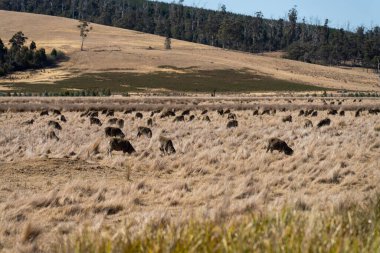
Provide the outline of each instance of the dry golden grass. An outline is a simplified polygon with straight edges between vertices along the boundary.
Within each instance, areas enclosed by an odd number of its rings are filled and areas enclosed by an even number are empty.
[[[278,53],[274,54],[256,55],[226,50],[177,40],[173,40],[173,50],[169,51],[164,50],[163,45],[164,38],[158,36],[127,30],[93,24],[94,29],[90,34],[85,43],[86,51],[80,53],[80,38],[76,29],[77,21],[64,18],[24,13],[0,11],[0,38],[7,40],[16,32],[21,30],[32,40],[36,41],[39,46],[49,49],[56,48],[64,51],[70,56],[70,61],[63,63],[60,68],[39,72],[16,75],[18,79],[12,80],[16,82],[51,82],[84,73],[97,72],[123,72],[130,71],[144,73],[155,71],[179,71],[168,68],[164,69],[159,67],[165,65],[181,68],[194,67],[201,70],[228,69],[246,69],[254,73],[271,76],[279,79],[339,89],[362,90],[380,90],[378,77],[373,73],[364,69],[352,69],[322,66],[287,60],[278,57]],[[154,50],[147,50],[150,46]],[[2,82],[10,80],[0,80]]]
[[[69,122],[61,123],[63,131],[56,131],[60,141],[49,140],[46,136],[50,129],[46,123],[50,120],[56,120],[56,116],[40,117],[38,112],[13,113],[9,111],[0,114],[0,163],[2,175],[0,179],[0,246],[6,252],[20,251],[31,252],[40,249],[49,253],[49,243],[59,237],[65,238],[85,228],[90,228],[94,233],[105,230],[116,234],[127,227],[130,232],[137,233],[149,224],[179,223],[195,218],[202,220],[217,220],[228,217],[238,217],[248,212],[272,212],[287,206],[310,212],[340,209],[353,205],[364,205],[378,190],[380,175],[378,171],[380,163],[380,132],[374,127],[380,124],[380,116],[364,114],[357,119],[352,112],[347,112],[345,117],[329,116],[332,120],[331,126],[320,128],[303,128],[305,117],[298,117],[298,111],[277,112],[274,116],[252,116],[252,110],[233,110],[237,115],[239,127],[235,129],[226,129],[227,116],[222,117],[214,111],[207,113],[211,119],[209,123],[201,120],[201,111],[197,109],[191,113],[197,116],[195,121],[173,123],[173,118],[160,119],[158,114],[154,116],[153,139],[137,138],[137,127],[146,125],[150,112],[143,110],[143,120],[116,111],[115,116],[125,120],[124,132],[138,153],[130,156],[114,152],[111,158],[107,154],[108,141],[104,135],[107,119],[104,115],[100,115],[103,126],[90,126],[89,119],[80,117],[81,112],[62,111]],[[277,137],[286,141],[295,152],[292,157],[277,152],[266,153],[267,139]],[[164,156],[159,152],[158,135],[165,129],[165,135],[173,140],[177,153],[171,156]],[[199,102],[198,106],[233,108],[239,102],[226,100]],[[185,100],[178,99],[171,103],[160,102],[168,107],[189,108],[192,98]],[[327,111],[319,111],[318,117],[310,118],[314,124],[327,116]],[[282,117],[291,114],[293,118],[293,123],[282,123]],[[267,102],[254,100],[250,105],[263,107]],[[21,124],[32,117],[36,122],[30,126]],[[365,100],[361,103],[378,106],[378,101]],[[66,107],[58,99],[50,101],[58,106]],[[106,100],[99,100],[105,106],[113,106]],[[276,103],[281,108],[280,98]],[[152,98],[152,104],[158,103]]]

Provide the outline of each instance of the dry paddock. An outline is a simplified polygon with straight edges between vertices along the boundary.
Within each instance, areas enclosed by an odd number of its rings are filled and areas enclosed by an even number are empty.
[[[318,97],[312,103],[304,99],[294,99],[291,104],[285,99],[262,100],[226,99],[222,100],[166,99],[162,100],[148,99],[125,102],[112,100],[91,100],[80,108],[72,108],[76,103],[59,100],[33,100],[28,103],[41,104],[29,112],[21,101],[16,109],[17,100],[1,103],[2,108],[9,107],[0,114],[0,251],[31,250],[37,245],[48,253],[49,242],[69,236],[85,226],[95,229],[108,228],[114,232],[128,227],[139,232],[147,223],[183,222],[189,218],[212,219],[235,217],[247,212],[266,212],[287,207],[295,208],[309,212],[344,208],[350,205],[365,205],[366,201],[378,191],[380,175],[380,115],[371,115],[365,110],[360,117],[355,117],[355,111],[347,111],[345,116],[335,116],[327,115],[327,107],[337,107],[329,101],[326,107]],[[108,140],[103,132],[110,117],[100,114],[99,119],[103,122],[102,126],[90,125],[89,118],[79,116],[83,111],[95,105],[114,108],[117,103],[120,108],[137,107],[143,114],[143,119],[137,119],[134,114],[125,114],[121,111],[115,111],[115,117],[125,119],[125,125],[122,130],[137,152],[131,156],[116,152],[111,157],[107,155]],[[178,108],[177,116],[185,109],[191,108],[196,118],[192,123],[185,116],[185,122],[173,122],[173,118],[160,119],[159,114],[153,117],[153,138],[137,137],[137,127],[146,125],[150,111],[158,106],[168,108]],[[62,130],[55,130],[60,141],[47,139],[47,133],[52,130],[48,125],[49,120],[58,120],[57,115],[39,116],[41,108],[61,109],[67,119],[66,123],[60,122]],[[295,151],[290,157],[277,152],[266,153],[267,140],[273,137],[284,139]],[[160,154],[157,136],[165,129],[165,135],[173,140],[177,153],[170,156]],[[379,108],[379,100],[365,99],[359,103],[347,98],[337,109]],[[214,110],[220,107],[229,108],[237,115],[239,126],[234,129],[227,129],[227,116],[221,116]],[[314,107],[320,109],[317,117],[298,116],[299,108]],[[277,107],[277,114],[253,116],[253,109],[260,107],[260,111],[267,106]],[[315,124],[327,117],[331,119],[331,125],[318,129]],[[202,121],[201,110],[209,108],[210,122]],[[293,123],[282,123],[282,117],[293,115]],[[315,127],[303,128],[306,118],[311,119]],[[25,120],[35,119],[34,125],[22,125]],[[280,108],[287,108],[286,112],[279,112]]]

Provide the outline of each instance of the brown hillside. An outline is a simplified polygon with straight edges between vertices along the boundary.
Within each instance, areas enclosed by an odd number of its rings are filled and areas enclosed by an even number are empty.
[[[167,51],[163,49],[163,37],[128,30],[94,24],[93,29],[85,43],[86,51],[80,52],[80,39],[77,27],[78,21],[65,18],[16,12],[0,11],[0,38],[6,41],[16,32],[21,30],[40,47],[44,47],[50,51],[53,47],[64,51],[70,56],[70,60],[57,69],[31,75],[27,74],[28,79],[19,79],[23,82],[45,81],[50,82],[80,73],[111,71],[132,71],[136,72],[169,71],[177,71],[173,69],[163,69],[158,66],[166,65],[184,68],[189,67],[195,67],[202,70],[219,69],[248,69],[252,72],[271,76],[275,78],[340,89],[363,90],[380,90],[379,78],[370,71],[363,69],[346,69],[335,67],[327,67],[303,63],[265,55],[254,55],[245,53],[230,51],[203,45],[181,41],[173,40],[173,50]],[[148,50],[149,46],[154,50]]]

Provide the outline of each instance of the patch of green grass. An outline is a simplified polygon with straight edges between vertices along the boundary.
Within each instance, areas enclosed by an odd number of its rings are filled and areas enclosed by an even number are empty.
[[[146,231],[138,235],[128,232],[115,236],[111,235],[99,237],[99,233],[85,232],[67,242],[58,242],[55,246],[55,252],[89,252],[100,253],[123,252],[329,252],[333,253],[344,252],[380,252],[380,202],[376,201],[366,208],[351,207],[330,213],[325,213],[309,211],[304,212],[292,210],[285,210],[276,214],[252,214],[231,222],[219,221],[190,222],[182,224],[158,224],[150,226]]]
[[[110,72],[95,74],[84,74],[80,76],[56,82],[55,84],[25,84],[27,83],[13,84],[11,87],[19,91],[40,93],[45,91],[50,92],[57,92],[69,89],[82,89],[86,90],[109,89],[114,93],[133,92],[139,91],[143,92],[147,89],[165,89],[180,92],[211,92],[215,90],[218,92],[249,92],[272,91],[314,91],[325,90],[324,88],[281,80],[271,78],[252,74],[246,71],[226,70],[201,70],[199,71],[191,71],[184,73],[176,73],[158,72],[141,74],[139,73],[110,73]]]

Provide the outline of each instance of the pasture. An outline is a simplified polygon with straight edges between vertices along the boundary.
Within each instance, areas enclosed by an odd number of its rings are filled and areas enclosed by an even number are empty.
[[[332,236],[315,217],[323,217],[331,213],[341,213],[371,206],[378,193],[380,157],[380,116],[376,110],[380,108],[379,99],[327,98],[290,98],[219,97],[214,99],[198,97],[176,98],[56,98],[52,99],[36,98],[1,98],[0,117],[0,162],[2,173],[0,180],[0,247],[6,252],[15,247],[22,252],[32,252],[39,249],[45,252],[65,252],[63,248],[81,245],[81,250],[92,249],[96,252],[106,252],[105,245],[118,245],[119,249],[135,246],[139,248],[159,252],[169,246],[165,238],[186,248],[186,244],[174,235],[180,233],[191,241],[198,242],[194,234],[213,233],[216,239],[208,241],[233,252],[241,238],[252,236],[251,222],[263,224],[262,233],[257,230],[254,234],[259,239],[280,237],[294,243],[292,247],[312,247],[311,240],[297,241],[295,236],[311,229],[316,223],[316,231],[325,236]],[[111,118],[123,119],[124,124],[119,128],[137,152],[131,154],[114,151],[109,155],[110,138],[104,132]],[[289,155],[276,150],[267,152],[270,138],[280,138],[295,152]],[[176,151],[173,155],[161,151],[161,136],[171,140]],[[138,127],[148,127],[148,119],[152,119],[152,137],[144,135],[138,137]],[[350,217],[353,231],[361,231],[359,216]],[[326,222],[344,226],[347,218],[331,218],[327,217]],[[247,247],[254,245],[259,250],[272,245],[248,243]],[[318,122],[330,118],[330,124],[317,128]],[[227,128],[227,124],[235,117],[238,127]],[[90,115],[99,119],[101,125],[91,124]],[[242,236],[236,241],[229,237],[233,231]],[[318,112],[313,115],[300,115],[300,110]],[[160,117],[166,111],[173,111],[176,116]],[[185,120],[176,122],[174,118],[183,114]],[[94,234],[101,234],[104,240],[94,240]],[[58,122],[62,129],[58,129],[50,121]],[[295,229],[293,233],[281,233],[287,229]],[[66,122],[62,120],[56,109],[65,116]],[[154,237],[154,231],[161,234],[164,238]],[[42,110],[48,110],[48,115],[41,115]],[[221,115],[220,109],[231,111]],[[52,130],[58,138],[50,138]],[[308,119],[313,125],[304,126]],[[270,229],[281,229],[271,234]],[[194,221],[198,226],[187,224]],[[154,242],[160,242],[155,249]],[[338,114],[345,111],[344,117]]]

